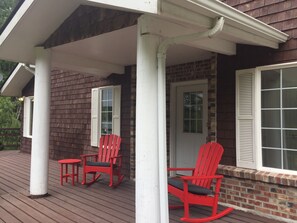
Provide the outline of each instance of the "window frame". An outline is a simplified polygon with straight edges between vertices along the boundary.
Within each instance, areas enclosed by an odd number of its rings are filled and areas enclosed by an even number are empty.
[[[236,166],[246,168],[276,173],[285,174],[297,175],[297,171],[291,170],[281,169],[263,166],[262,141],[262,137],[261,110],[261,72],[264,71],[297,67],[297,62],[291,62],[289,63],[277,64],[264,66],[243,70],[237,70],[236,73],[236,140],[236,154],[237,162]],[[244,108],[241,107],[242,97],[240,93],[244,89],[241,89],[242,83],[241,77],[246,78],[246,75],[252,79],[248,86],[244,86],[250,89],[248,92],[249,97],[248,98],[251,103],[251,115],[245,115],[241,116],[240,111]],[[241,141],[246,139],[242,137],[240,133],[246,130],[240,126],[241,120],[245,120],[247,117],[251,122],[252,129],[251,138],[248,138],[248,141]],[[251,162],[245,162],[245,158],[241,158],[241,152],[245,153],[245,148],[246,142],[252,146],[248,159],[251,159]],[[244,103],[249,102],[244,98]]]
[[[99,140],[102,134],[101,129],[101,121],[102,99],[102,90],[107,89],[112,89],[112,108],[113,106],[112,115],[112,134],[115,134],[120,135],[121,109],[121,85],[111,85],[109,86],[104,86],[96,88],[92,88],[91,99],[91,134],[90,138],[91,142],[91,146],[96,147],[98,146]]]
[[[34,112],[32,108],[32,101],[34,104],[34,96],[26,96],[28,97],[24,97],[24,105],[23,122],[23,137],[30,138],[32,138],[33,130],[33,114]],[[34,109],[34,106],[33,107]]]
[[[297,68],[297,62],[290,62],[292,63],[275,64],[273,65],[263,66],[255,68],[255,114],[255,119],[256,127],[255,134],[260,136],[259,139],[256,152],[258,158],[257,167],[258,170],[285,174],[297,175],[297,171],[291,170],[281,169],[269,167],[264,167],[263,164],[262,143],[262,133],[261,128],[262,130],[261,107],[261,73],[262,71],[266,71],[280,69],[293,68]]]

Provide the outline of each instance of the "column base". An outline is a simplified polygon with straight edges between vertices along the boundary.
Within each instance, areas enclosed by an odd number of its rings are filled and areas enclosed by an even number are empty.
[[[32,199],[37,199],[52,196],[50,194],[46,193],[47,194],[39,195],[29,195],[28,197]]]

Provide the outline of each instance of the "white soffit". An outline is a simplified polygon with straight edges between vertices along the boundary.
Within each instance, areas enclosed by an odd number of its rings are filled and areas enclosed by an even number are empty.
[[[8,25],[0,36],[0,59],[18,62],[29,63],[35,63],[34,47],[38,46],[44,43],[45,41],[80,4],[80,0],[25,0]]]
[[[272,48],[278,48],[278,44],[287,41],[288,35],[246,14],[239,11],[232,7],[225,4],[218,0],[163,0],[160,9],[160,15],[171,19],[193,28],[194,27],[209,29],[213,26],[214,19],[222,16],[226,19],[222,33],[217,37],[231,42],[244,44],[264,46]]]
[[[28,83],[33,77],[34,75],[23,66],[23,64],[19,63],[15,69],[13,71],[1,89],[1,95],[4,96],[15,96],[19,97],[22,96],[22,90]]]
[[[84,0],[84,4],[96,6],[101,6],[111,8],[133,11],[158,14],[156,13],[158,13],[159,4],[160,0]]]

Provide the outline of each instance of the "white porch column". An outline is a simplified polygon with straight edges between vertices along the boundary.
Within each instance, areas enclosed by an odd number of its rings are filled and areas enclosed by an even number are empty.
[[[47,194],[48,190],[48,174],[49,152],[49,137],[50,121],[50,83],[51,61],[51,54],[50,50],[47,50],[42,47],[36,47],[36,53],[34,93],[34,100],[33,123],[32,141],[31,158],[30,188],[30,194],[33,196],[39,196]]]
[[[137,67],[136,102],[136,223],[161,223],[160,218],[160,207],[159,184],[159,171],[158,148],[158,85],[157,62],[157,50],[160,42],[160,38],[145,32],[145,27],[150,23],[149,18],[145,16],[141,16],[138,20],[137,53]]]

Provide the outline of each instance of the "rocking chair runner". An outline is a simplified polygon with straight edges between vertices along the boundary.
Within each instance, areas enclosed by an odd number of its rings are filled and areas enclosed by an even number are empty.
[[[183,202],[183,206],[178,206],[170,205],[170,209],[184,208],[184,217],[180,219],[185,222],[207,222],[212,221],[221,217],[231,212],[234,208],[228,208],[217,214],[218,201],[220,189],[221,181],[223,177],[222,175],[215,175],[219,163],[224,150],[222,146],[217,143],[212,142],[202,145],[199,151],[198,157],[195,168],[169,168],[168,171],[192,171],[192,176],[183,176],[176,178],[170,178],[168,181],[168,192],[173,195],[179,198]],[[194,204],[212,207],[212,215],[208,217],[204,218],[191,218],[189,215],[189,206]],[[216,180],[214,192],[211,188],[212,182],[214,178]]]
[[[110,187],[119,185],[122,181],[124,177],[121,173],[122,156],[118,155],[120,149],[121,139],[119,136],[111,134],[112,135],[105,135],[100,138],[98,154],[91,154],[81,155],[83,166],[83,179],[82,184],[91,184],[95,182],[101,175],[101,173],[105,173],[110,175],[110,181],[109,185]],[[86,180],[86,174],[93,174],[93,178],[91,182],[87,183]],[[113,183],[113,176],[116,175],[118,179],[117,185]],[[90,161],[89,159],[93,159]]]

